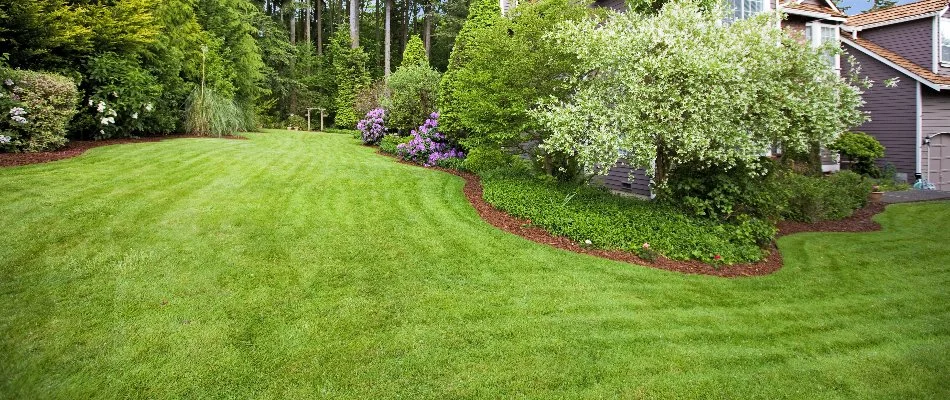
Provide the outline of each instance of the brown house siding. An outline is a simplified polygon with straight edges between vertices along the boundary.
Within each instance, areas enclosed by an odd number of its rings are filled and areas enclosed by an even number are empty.
[[[933,45],[932,41],[933,29],[933,18],[924,18],[908,22],[891,25],[859,32],[858,36],[896,53],[922,67],[932,70],[933,66]]]
[[[863,97],[866,102],[862,109],[869,113],[871,120],[854,129],[868,133],[877,138],[886,148],[884,162],[893,164],[898,172],[907,173],[909,177],[913,177],[916,169],[916,81],[909,77],[849,46],[845,43],[843,47],[848,54],[853,55],[861,67],[862,77],[866,76],[874,81],[874,85],[864,93]],[[887,88],[884,84],[884,80],[897,77],[901,80],[896,87]],[[842,56],[842,67],[845,72],[850,69],[847,58]]]
[[[950,92],[943,91],[939,92],[933,90],[923,85],[922,90],[922,133],[925,137],[940,132],[950,132]]]
[[[794,15],[788,15],[786,20],[782,20],[781,27],[787,31],[791,31],[793,34],[798,35],[800,40],[804,43],[804,31],[806,28],[806,23],[815,19]]]
[[[633,168],[621,160],[609,171],[608,175],[599,178],[600,182],[609,189],[617,191],[626,192],[643,196],[650,196],[650,179],[646,174],[644,170]],[[632,172],[633,180],[629,179]]]
[[[609,8],[616,11],[623,12],[627,11],[627,6],[625,0],[598,0],[593,3],[594,8],[595,7]]]

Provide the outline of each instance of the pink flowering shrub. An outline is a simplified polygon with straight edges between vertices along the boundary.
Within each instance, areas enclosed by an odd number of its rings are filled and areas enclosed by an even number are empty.
[[[411,131],[412,139],[408,142],[397,145],[397,155],[403,159],[408,161],[412,161],[430,167],[453,158],[458,159],[464,158],[465,154],[447,143],[445,135],[438,131],[438,113],[432,113],[422,126],[415,130]]]
[[[367,113],[365,117],[357,123],[357,130],[359,131],[362,142],[367,145],[374,145],[379,143],[382,139],[386,132],[385,123],[386,111],[381,108],[375,108]]]

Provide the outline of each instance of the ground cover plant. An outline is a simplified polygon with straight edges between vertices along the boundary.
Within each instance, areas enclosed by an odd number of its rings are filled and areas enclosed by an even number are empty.
[[[530,242],[484,223],[463,196],[461,178],[382,157],[347,135],[298,132],[248,133],[250,140],[186,139],[95,148],[80,157],[46,164],[0,169],[0,226],[5,227],[0,262],[0,394],[12,398],[182,398],[570,397],[693,398],[948,398],[945,378],[950,372],[949,251],[932,227],[950,225],[950,203],[893,205],[877,218],[884,231],[858,234],[799,234],[778,239],[786,266],[773,275],[733,280],[680,274],[589,257]]]
[[[672,259],[683,260],[693,259],[708,262],[739,263],[760,261],[767,253],[762,249],[774,239],[775,228],[764,220],[746,219],[741,222],[727,223],[708,218],[692,217],[677,208],[640,199],[617,196],[603,190],[570,183],[556,183],[532,177],[499,172],[482,179],[485,200],[494,206],[515,216],[525,218],[555,235],[567,236],[575,241],[600,248],[640,252],[644,243],[648,243],[651,250]]]

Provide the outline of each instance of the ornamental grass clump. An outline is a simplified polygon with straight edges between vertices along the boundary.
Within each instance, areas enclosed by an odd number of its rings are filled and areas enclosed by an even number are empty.
[[[431,114],[424,124],[417,129],[411,132],[411,141],[397,145],[397,155],[404,160],[411,161],[430,167],[438,164],[452,158],[463,159],[466,154],[447,143],[445,135],[438,131],[438,123],[439,113],[436,112]]]
[[[362,142],[367,145],[375,145],[379,143],[386,133],[385,122],[386,113],[384,109],[380,108],[375,108],[367,113],[365,117],[357,123],[357,129],[360,133]]]

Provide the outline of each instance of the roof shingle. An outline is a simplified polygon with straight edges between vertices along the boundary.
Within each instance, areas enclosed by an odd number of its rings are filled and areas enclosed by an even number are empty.
[[[859,27],[923,15],[940,11],[947,7],[950,0],[922,0],[916,2],[863,13],[848,18],[846,24],[855,27]]]
[[[950,76],[933,73],[930,69],[920,66],[913,62],[897,54],[868,40],[861,38],[854,38],[848,37],[844,39],[850,41],[867,50],[901,67],[914,74],[935,84],[942,85],[950,85]]]
[[[839,11],[834,10],[830,7],[822,5],[822,6],[815,5],[809,4],[798,4],[793,0],[791,0],[782,4],[782,8],[789,9],[813,12],[819,13],[828,14],[834,17],[847,18],[847,15]]]

